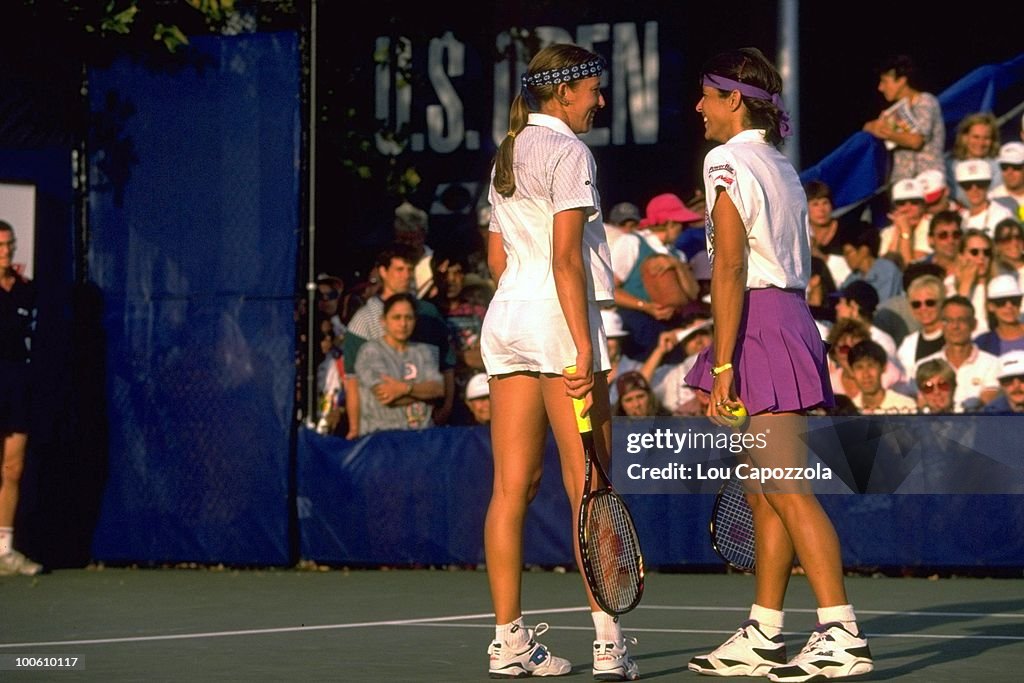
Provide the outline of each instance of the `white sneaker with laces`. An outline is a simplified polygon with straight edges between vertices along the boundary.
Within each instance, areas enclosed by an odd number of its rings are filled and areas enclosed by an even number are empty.
[[[868,644],[862,633],[852,634],[837,622],[819,625],[811,635],[805,647],[787,665],[774,668],[768,676],[771,681],[786,682],[798,682],[839,678],[865,674],[873,670],[873,660]]]
[[[571,664],[568,660],[551,655],[545,646],[536,641],[535,637],[544,634],[549,628],[548,623],[540,623],[533,629],[527,629],[528,641],[519,648],[513,648],[498,640],[494,640],[488,648],[490,659],[489,673],[491,679],[510,678],[518,678],[530,676],[561,676],[571,672]]]
[[[39,574],[42,570],[42,565],[31,560],[16,550],[13,550],[8,553],[0,556],[0,576],[23,575],[30,576]]]
[[[722,676],[766,676],[772,668],[786,664],[785,642],[781,633],[771,638],[767,637],[760,629],[758,622],[754,620],[746,620],[732,637],[709,654],[693,657],[688,664],[688,668],[700,674]]]
[[[625,638],[620,644],[613,641],[605,641],[595,640],[593,644],[593,667],[592,672],[595,680],[608,681],[631,681],[639,679],[639,668],[637,664],[629,654]],[[629,638],[630,644],[636,644],[636,638]]]

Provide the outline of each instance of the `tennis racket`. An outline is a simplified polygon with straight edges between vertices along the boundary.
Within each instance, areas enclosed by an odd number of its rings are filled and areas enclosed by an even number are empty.
[[[578,534],[578,546],[586,579],[597,604],[605,612],[616,617],[635,608],[641,599],[644,587],[644,565],[639,541],[632,518],[622,498],[612,489],[610,481],[595,454],[591,420],[580,416],[583,400],[573,399],[574,407],[585,455],[585,476],[584,491],[579,513]],[[592,490],[592,470],[604,484]]]
[[[717,554],[732,568],[740,571],[752,573],[755,567],[755,541],[752,511],[746,499],[742,482],[731,477],[720,488],[716,496],[709,527],[712,545]]]

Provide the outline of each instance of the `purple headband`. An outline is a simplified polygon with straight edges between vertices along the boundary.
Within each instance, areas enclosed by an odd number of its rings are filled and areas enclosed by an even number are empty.
[[[738,91],[744,96],[769,101],[780,111],[779,124],[779,131],[782,137],[788,137],[793,134],[788,113],[784,108],[782,98],[778,93],[771,93],[754,85],[743,83],[716,74],[704,74],[703,85],[710,86],[721,90]]]

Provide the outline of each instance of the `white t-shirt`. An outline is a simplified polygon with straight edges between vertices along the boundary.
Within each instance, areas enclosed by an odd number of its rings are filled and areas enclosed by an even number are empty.
[[[853,403],[863,414],[912,414],[918,412],[916,400],[893,390],[885,390],[882,402],[877,407],[865,410],[863,407],[863,394],[859,394],[851,399]]]
[[[990,200],[987,208],[983,211],[975,215],[970,215],[970,209],[966,208],[962,208],[959,212],[962,218],[962,229],[965,231],[972,228],[983,230],[990,237],[994,237],[994,230],[996,225],[1001,221],[1007,218],[1017,219],[1014,213],[1004,205]]]
[[[558,300],[552,269],[553,215],[564,210],[583,208],[586,216],[583,238],[583,252],[587,273],[588,300],[594,302],[612,302],[614,294],[610,254],[600,207],[596,163],[590,150],[563,121],[549,115],[530,113],[527,126],[515,140],[516,190],[512,197],[503,197],[491,187],[489,198],[492,208],[489,230],[501,234],[506,256],[506,268],[499,281],[493,301],[525,301]]]
[[[741,132],[723,144],[714,148],[706,155],[703,168],[706,202],[705,219],[709,259],[714,267],[714,225],[711,220],[719,190],[724,190],[735,205],[747,230],[748,250],[746,287],[752,289],[773,286],[781,288],[806,290],[811,273],[811,237],[807,214],[806,197],[798,175],[787,158],[765,140],[765,131],[752,129]]]

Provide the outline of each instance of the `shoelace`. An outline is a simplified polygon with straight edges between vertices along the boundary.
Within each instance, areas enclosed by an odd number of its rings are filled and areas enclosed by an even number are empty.
[[[818,656],[821,652],[826,651],[828,642],[835,641],[826,631],[814,631],[810,637],[807,643],[801,651],[792,661],[793,663],[800,662]]]
[[[544,634],[549,630],[549,624],[545,622],[541,622],[536,625],[533,629],[527,628],[527,633],[531,640],[534,638]]]

